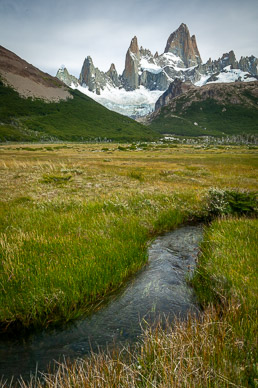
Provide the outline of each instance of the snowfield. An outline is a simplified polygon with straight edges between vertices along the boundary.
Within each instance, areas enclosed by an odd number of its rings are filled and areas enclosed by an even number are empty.
[[[224,68],[219,74],[215,75],[216,76],[216,80],[207,82],[209,80],[210,76],[211,75],[206,75],[201,77],[199,81],[194,84],[197,86],[202,86],[206,84],[215,83],[230,83],[238,81],[247,82],[256,81],[256,78],[250,76],[248,72],[245,72],[239,69],[231,69],[230,65]]]
[[[96,93],[89,91],[87,87],[77,86],[76,88],[73,84],[73,89],[76,89],[85,94],[97,102],[103,105],[107,108],[118,113],[131,117],[137,117],[146,115],[150,113],[154,110],[155,104],[157,100],[164,92],[159,90],[151,91],[142,86],[140,88],[133,91],[127,91],[122,88],[108,88],[108,87],[101,91],[101,95],[97,95]]]

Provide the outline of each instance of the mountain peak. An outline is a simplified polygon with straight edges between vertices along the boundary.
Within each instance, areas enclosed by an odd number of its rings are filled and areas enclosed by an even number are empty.
[[[130,51],[138,56],[139,56],[139,52],[138,41],[136,36],[135,35],[131,41],[129,48]]]
[[[172,53],[182,59],[186,67],[189,67],[201,64],[201,59],[199,51],[197,46],[196,39],[195,35],[191,36],[188,28],[186,24],[182,23],[177,30],[172,33],[169,37],[165,49],[164,53]]]
[[[112,72],[116,71],[115,64],[113,63],[111,63],[111,65],[108,71],[108,72]]]
[[[70,87],[73,86],[77,87],[79,85],[78,80],[76,77],[70,74],[69,73],[65,65],[61,65],[57,72],[56,77]]]
[[[188,31],[189,33],[189,30],[186,24],[185,23],[181,23],[178,29],[176,30],[184,31]]]

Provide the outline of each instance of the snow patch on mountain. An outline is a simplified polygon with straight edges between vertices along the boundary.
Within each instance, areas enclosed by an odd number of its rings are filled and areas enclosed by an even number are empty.
[[[93,99],[97,102],[103,105],[107,108],[118,113],[131,117],[137,117],[146,115],[150,113],[154,110],[157,99],[162,95],[164,91],[157,90],[151,91],[142,86],[140,88],[133,91],[127,91],[122,88],[115,88],[107,87],[101,92],[101,96],[89,91],[88,87],[77,86],[73,85],[73,88],[78,90]]]
[[[250,73],[246,72],[243,71],[239,69],[235,69],[231,68],[231,65],[227,65],[229,66],[224,67],[222,71],[218,73],[212,75],[208,75],[202,76],[200,80],[194,84],[197,86],[202,86],[206,84],[215,83],[230,83],[239,81],[244,82],[249,82],[258,80],[254,77],[250,76]]]
[[[162,70],[162,68],[155,63],[150,63],[147,58],[142,58],[140,62],[141,71],[148,71],[152,73],[157,74],[161,72]]]

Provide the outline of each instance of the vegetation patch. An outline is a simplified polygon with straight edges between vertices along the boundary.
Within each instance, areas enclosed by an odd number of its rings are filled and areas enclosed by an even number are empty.
[[[0,79],[0,142],[11,141],[51,141],[55,140],[70,141],[105,141],[109,140],[124,141],[148,141],[159,138],[157,133],[129,118],[109,110],[94,101],[85,95],[75,90],[69,90],[73,97],[65,101],[61,101],[57,103],[47,103],[39,99],[25,98],[21,98],[18,93],[11,88],[4,85]]]
[[[145,328],[143,337],[133,349],[128,346],[120,350],[114,350],[110,353],[98,353],[77,361],[72,364],[67,363],[59,364],[55,374],[43,376],[43,381],[36,378],[32,379],[29,386],[35,384],[39,387],[57,387],[80,386],[109,388],[119,386],[127,388],[132,387],[212,387],[217,388],[240,387],[256,387],[256,325],[257,303],[257,272],[253,270],[256,266],[257,238],[258,224],[257,219],[235,218],[215,220],[207,230],[193,283],[200,300],[205,308],[200,317],[189,316],[186,322],[176,321],[172,327]]]
[[[43,175],[43,179],[42,182],[45,183],[51,183],[60,184],[68,182],[72,177],[72,175]]]
[[[223,364],[223,373],[228,380],[239,386],[255,386],[256,368],[255,362],[256,346],[256,318],[258,305],[257,300],[257,266],[256,262],[258,246],[257,241],[258,223],[257,219],[238,218],[220,219],[212,223],[211,227],[207,229],[197,270],[192,281],[200,301],[204,307],[210,304],[214,305],[219,313],[222,314],[222,321],[227,328],[217,359],[211,360],[217,370],[221,369]]]
[[[174,204],[164,209],[162,219],[156,215],[157,208],[162,208],[162,197],[154,202],[151,208],[144,198],[134,198],[128,203],[111,202],[82,204],[78,203],[44,203],[38,204],[19,202],[8,204],[2,203],[0,207],[1,233],[0,245],[1,263],[0,282],[2,291],[0,298],[2,327],[19,324],[23,326],[46,326],[53,323],[69,321],[86,312],[92,304],[109,292],[117,288],[146,262],[146,245],[157,219],[158,223],[158,231],[174,228],[185,220],[187,216],[183,209],[179,212]],[[47,183],[65,183],[68,177],[53,176],[45,177]]]
[[[236,105],[228,103],[220,104],[216,101],[212,99],[196,102],[192,102],[192,104],[182,111],[181,107],[184,103],[182,97],[178,97],[176,108],[170,113],[169,107],[163,107],[159,115],[151,122],[150,127],[160,133],[173,134],[187,136],[209,136],[207,135],[220,136],[223,134],[231,135],[244,134],[258,134],[258,110],[256,106],[247,107],[243,105]]]
[[[226,190],[215,188],[211,188],[207,195],[207,208],[209,215],[213,216],[226,215],[257,215],[258,205],[257,197],[257,193],[237,190]]]

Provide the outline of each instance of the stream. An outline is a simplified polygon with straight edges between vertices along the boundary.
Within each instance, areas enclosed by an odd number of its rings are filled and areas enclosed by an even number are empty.
[[[187,284],[185,278],[192,273],[198,253],[198,246],[202,238],[202,226],[186,226],[161,236],[154,240],[148,250],[149,261],[127,284],[116,293],[108,298],[101,308],[84,318],[66,326],[34,333],[22,338],[12,338],[8,336],[0,338],[0,382],[3,375],[3,381],[14,376],[17,380],[21,375],[26,381],[37,369],[42,372],[47,371],[48,365],[53,365],[57,360],[61,361],[65,358],[74,359],[88,354],[91,350],[96,351],[100,348],[109,345],[128,342],[134,343],[142,332],[141,323],[143,319],[151,324],[161,317],[167,316],[171,323],[175,317],[186,318],[189,313],[198,313],[198,308],[193,291]]]

